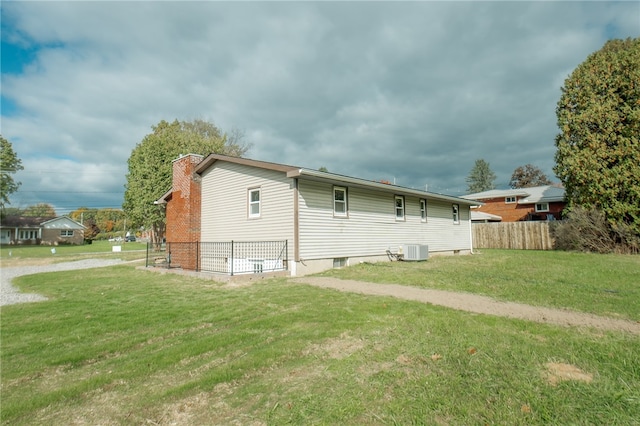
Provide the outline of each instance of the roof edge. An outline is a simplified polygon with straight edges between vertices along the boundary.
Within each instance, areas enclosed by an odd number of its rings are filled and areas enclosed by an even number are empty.
[[[230,156],[219,154],[211,154],[205,158],[193,171],[197,174],[202,174],[213,165],[216,161],[222,161],[261,168],[276,171],[288,173],[290,171],[297,169],[297,167],[275,163],[249,159],[241,157]]]
[[[373,189],[382,190],[399,194],[412,195],[424,198],[450,202],[472,206],[480,206],[485,204],[481,202],[443,194],[436,193],[390,184],[342,175],[310,169],[298,168],[287,173],[287,177],[294,178],[308,178],[318,180],[324,180],[344,184],[350,184]]]
[[[205,172],[217,162],[222,161],[286,173],[286,176],[290,178],[304,178],[320,180],[325,180],[338,183],[358,185],[364,187],[402,194],[413,195],[428,199],[433,199],[452,202],[472,206],[479,206],[484,204],[476,200],[470,200],[459,197],[436,193],[394,185],[369,180],[310,169],[275,163],[249,159],[245,158],[212,153],[202,160],[194,169],[194,173],[201,175]],[[157,204],[164,204],[171,191],[167,192],[157,202]]]

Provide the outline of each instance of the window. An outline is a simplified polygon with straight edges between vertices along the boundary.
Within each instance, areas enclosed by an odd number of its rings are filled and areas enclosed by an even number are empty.
[[[74,231],[72,230],[61,230],[61,237],[73,237],[74,233]]]
[[[545,212],[549,211],[549,204],[547,203],[536,203],[535,207],[535,211],[538,212]]]
[[[347,216],[348,209],[347,202],[347,189],[343,187],[334,187],[333,192],[334,216],[339,216],[343,217]]]
[[[261,194],[260,188],[253,189],[249,189],[248,193],[249,215],[250,218],[255,218],[260,217],[260,212]]]
[[[423,222],[427,222],[427,201],[424,199],[420,199],[420,203],[421,221]]]
[[[396,220],[404,220],[405,216],[404,201],[404,197],[402,196],[395,196],[395,210]]]
[[[459,218],[459,205],[457,204],[453,204],[452,207],[453,224],[458,224],[460,223]]]
[[[19,239],[22,240],[37,239],[38,234],[38,230],[20,230],[19,233]]]
[[[517,197],[513,196],[507,196],[509,197],[505,197],[505,203],[509,204],[510,203],[516,203],[517,201]]]
[[[341,268],[347,266],[347,258],[343,258],[334,258],[333,261],[333,268]]]
[[[264,260],[251,260],[249,261],[253,263],[253,273],[258,274],[264,273],[263,272]]]

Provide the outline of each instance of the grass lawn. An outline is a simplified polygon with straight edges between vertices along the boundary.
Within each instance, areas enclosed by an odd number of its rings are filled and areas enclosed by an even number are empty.
[[[125,260],[145,259],[146,243],[138,242],[120,242],[96,241],[91,244],[79,245],[61,245],[57,246],[35,245],[6,245],[0,246],[0,266],[4,267],[21,266],[31,264],[45,264],[70,261],[91,258],[117,258]],[[112,251],[114,246],[119,246],[121,251],[117,252]],[[55,249],[55,253],[52,253],[52,249]]]
[[[519,302],[534,305],[570,309],[618,318],[640,321],[640,256],[624,255],[606,255],[553,251],[481,250],[478,254],[471,256],[433,256],[425,262],[364,263],[348,268],[331,270],[319,275],[382,283],[393,283],[435,289],[467,292],[484,295],[501,300]]]
[[[462,424],[466,425],[505,424],[637,424],[640,417],[640,339],[634,335],[580,330],[467,313],[391,298],[341,293],[276,279],[261,281],[250,286],[227,287],[215,282],[177,275],[160,275],[126,266],[33,275],[16,280],[22,290],[49,296],[49,301],[1,307],[1,419],[3,424],[124,424]],[[638,275],[638,261],[633,258],[554,253],[566,267],[560,269],[540,263],[541,253],[489,251],[481,255],[431,259],[421,264],[398,263],[378,265],[381,281],[426,286],[432,285],[417,278],[428,274],[435,288],[454,288],[497,296],[509,272],[527,281],[527,272],[539,272],[535,289],[550,294],[543,281],[561,269],[566,290],[558,292],[572,306],[599,281],[590,274],[611,275],[613,270],[628,269],[627,280]],[[638,301],[631,284],[609,282],[606,289],[618,291],[609,313],[633,318],[636,313],[629,306]],[[370,264],[336,271],[351,278],[374,279]],[[516,296],[504,291],[525,302],[544,304],[533,290]],[[556,278],[547,282],[547,287],[562,286]],[[584,270],[581,266],[600,262],[600,267]]]

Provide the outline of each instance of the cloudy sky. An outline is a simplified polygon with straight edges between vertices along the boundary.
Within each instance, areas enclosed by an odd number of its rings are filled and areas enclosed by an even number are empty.
[[[252,146],[246,157],[316,169],[323,166],[336,173],[375,180],[395,181],[399,185],[453,195],[465,193],[465,180],[477,159],[486,159],[497,176],[496,186],[506,188],[514,168],[531,162],[553,179],[554,138],[557,133],[555,109],[564,80],[589,54],[601,48],[608,39],[640,36],[640,2],[83,2],[2,2],[2,135],[10,141],[26,169],[13,176],[23,184],[11,198],[14,208],[42,202],[53,204],[61,215],[79,207],[121,207],[130,152],[159,121],[207,119],[225,131],[241,129]]]

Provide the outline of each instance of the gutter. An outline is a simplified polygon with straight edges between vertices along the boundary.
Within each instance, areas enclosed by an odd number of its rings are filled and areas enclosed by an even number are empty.
[[[287,172],[287,177],[344,184],[363,188],[374,189],[397,194],[412,195],[427,199],[432,199],[451,202],[471,206],[480,206],[485,203],[453,196],[445,195],[389,184],[325,172],[314,170],[301,168]]]

